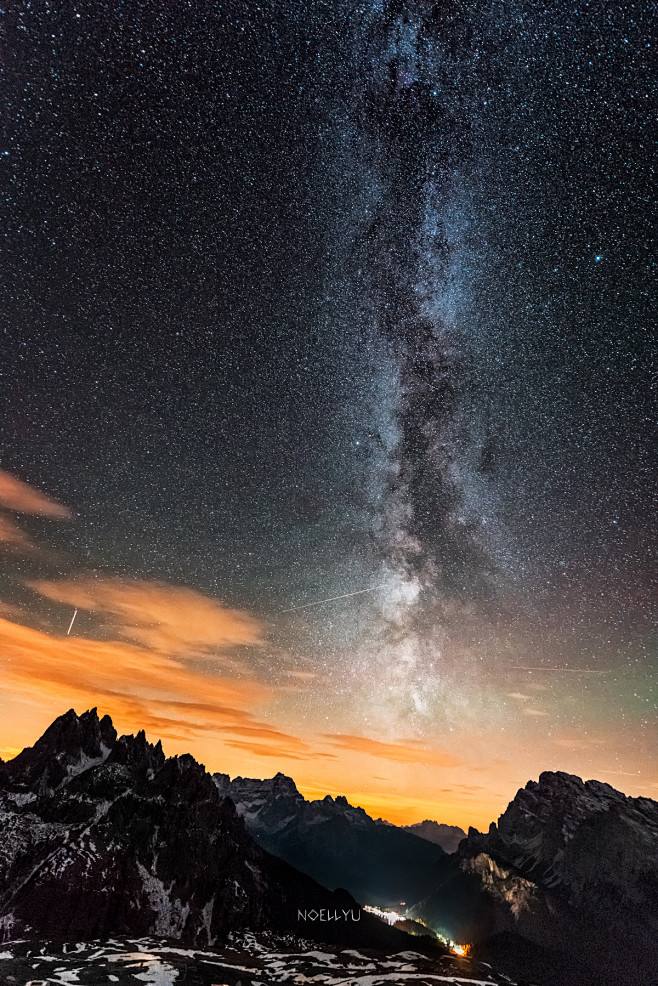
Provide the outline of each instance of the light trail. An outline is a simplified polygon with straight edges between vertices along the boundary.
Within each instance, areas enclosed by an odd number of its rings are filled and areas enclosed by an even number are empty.
[[[373,592],[387,587],[384,585],[380,585],[375,587],[356,591],[304,604],[281,611],[283,613],[287,613],[320,605],[330,602],[362,594]]]
[[[508,670],[519,670],[529,672],[562,672],[580,674],[604,675],[613,673],[617,673],[613,670],[598,670],[557,667],[535,667],[511,666]]]
[[[77,615],[78,609],[76,608],[73,615],[67,631],[67,636],[70,635],[71,630],[74,622]]]

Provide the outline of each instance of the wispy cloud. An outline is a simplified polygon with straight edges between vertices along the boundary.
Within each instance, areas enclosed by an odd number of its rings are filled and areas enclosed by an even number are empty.
[[[265,640],[262,624],[248,613],[230,608],[193,590],[159,583],[102,578],[80,578],[66,581],[37,580],[29,584],[46,598],[108,618],[108,628],[120,637],[134,642],[151,650],[183,659],[225,655],[226,663],[237,665],[232,649],[242,646],[261,646]]]
[[[155,702],[174,708],[180,704],[192,706],[200,713],[199,697],[203,695],[203,708],[225,717],[234,707],[243,708],[265,698],[269,690],[257,680],[204,674],[165,654],[122,641],[101,641],[78,637],[55,636],[0,618],[0,643],[5,661],[5,674],[25,687],[40,687],[48,692],[77,697],[92,695],[109,698],[124,698],[142,702],[146,705]]]
[[[398,762],[424,764],[442,767],[453,767],[460,765],[460,760],[452,755],[428,748],[421,743],[413,740],[393,743],[380,741],[356,735],[342,734],[325,734],[325,738],[329,740],[331,744],[356,753],[363,753],[391,761]]]
[[[284,759],[304,761],[331,760],[337,759],[336,755],[317,751],[302,741],[294,742],[294,738],[281,734],[275,745],[267,743],[258,743],[254,741],[228,740],[227,745],[231,747],[257,756],[279,760]]]
[[[18,479],[4,470],[0,470],[0,507],[16,512],[48,517],[55,519],[69,519],[72,515],[68,508],[41,491]]]
[[[204,736],[219,746],[232,744],[259,755],[277,751],[281,758],[310,759],[316,755],[310,746],[298,738],[258,720],[258,709],[275,697],[275,689],[241,666],[238,673],[227,672],[223,662],[211,673],[196,666],[188,657],[204,648],[229,650],[237,645],[261,640],[261,627],[247,614],[238,613],[185,589],[180,596],[172,589],[167,595],[168,600],[187,601],[196,612],[205,612],[208,618],[203,632],[192,630],[188,639],[182,614],[175,612],[167,618],[159,606],[130,611],[140,625],[143,644],[121,639],[101,640],[78,636],[55,635],[0,617],[0,650],[3,660],[3,682],[6,696],[62,710],[72,706],[81,709],[97,705],[112,716],[120,730],[145,729],[152,737],[189,742]],[[155,598],[162,603],[156,586],[154,597],[143,584],[138,597],[147,605]],[[146,626],[146,615],[162,617],[162,628]],[[132,605],[139,598],[131,594]]]
[[[41,516],[62,520],[72,517],[70,510],[47,495],[13,476],[4,470],[0,470],[0,544],[4,549],[15,553],[32,554],[37,550],[37,546],[8,513],[18,513]]]

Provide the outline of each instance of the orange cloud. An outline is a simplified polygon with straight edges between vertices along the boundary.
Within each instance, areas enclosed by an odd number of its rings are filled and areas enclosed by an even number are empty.
[[[460,760],[450,754],[446,754],[427,748],[420,742],[411,740],[398,743],[385,742],[348,734],[324,734],[326,738],[334,745],[354,752],[367,754],[394,762],[415,763],[443,767],[454,767],[460,765]]]
[[[237,648],[261,647],[265,640],[263,624],[248,613],[232,609],[193,590],[156,583],[87,577],[61,581],[40,580],[30,583],[31,587],[54,602],[100,614],[105,620],[106,640],[80,636],[80,620],[72,636],[51,634],[22,625],[18,613],[0,610],[0,661],[4,666],[5,695],[11,700],[3,723],[10,744],[12,732],[20,731],[20,712],[11,713],[22,704],[41,709],[44,719],[53,710],[96,706],[111,715],[120,732],[144,728],[151,737],[172,741],[222,769],[235,760],[230,750],[284,760],[336,760],[335,754],[315,751],[312,744],[258,720],[257,709],[288,687],[267,685],[254,673],[253,663],[234,654]]]
[[[17,747],[2,747],[0,750],[0,758],[6,761],[12,759],[20,753],[21,749]]]
[[[233,609],[190,589],[140,581],[125,582],[117,579],[87,578],[57,582],[42,580],[32,582],[30,586],[46,597],[57,602],[110,617],[111,628],[122,637],[155,651],[171,656],[189,659],[211,656],[237,646],[261,646],[264,640],[262,624],[249,614]],[[226,655],[224,663],[238,667],[238,661]]]
[[[61,692],[69,696],[93,695],[158,702],[192,709],[199,714],[201,710],[226,712],[226,705],[245,706],[265,697],[269,691],[257,681],[205,675],[166,655],[120,641],[98,641],[80,637],[54,636],[0,618],[0,643],[7,677],[22,684],[42,685],[50,694]],[[204,703],[198,703],[201,694]]]
[[[42,492],[19,480],[5,471],[0,470],[0,507],[13,511],[58,519],[67,519],[71,517],[71,511],[67,508]]]
[[[273,697],[272,689],[252,675],[208,674],[190,665],[185,659],[125,641],[104,641],[72,636],[55,636],[0,617],[0,649],[5,699],[9,699],[3,725],[10,729],[12,706],[19,700],[59,712],[72,706],[82,709],[97,705],[112,716],[118,729],[128,731],[143,728],[153,737],[191,743],[206,735],[210,744],[226,745],[230,741],[272,749],[282,755],[313,756],[311,749],[298,738],[272,728],[255,717],[256,708]]]

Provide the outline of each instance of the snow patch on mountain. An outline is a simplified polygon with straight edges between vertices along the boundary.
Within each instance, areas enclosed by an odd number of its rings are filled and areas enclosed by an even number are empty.
[[[148,871],[139,861],[136,867],[141,877],[144,891],[151,907],[155,914],[154,932],[173,938],[181,938],[190,910],[188,903],[184,905],[172,894],[173,883],[168,887],[156,876]],[[208,919],[208,915],[204,915],[204,926]]]

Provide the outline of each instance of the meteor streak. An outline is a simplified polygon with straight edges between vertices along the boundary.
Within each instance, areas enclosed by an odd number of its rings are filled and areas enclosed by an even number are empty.
[[[286,613],[324,604],[333,601],[375,591],[386,587],[384,584],[370,588],[356,591],[317,601],[304,604],[284,610],[281,612]]]
[[[77,614],[78,610],[76,607],[67,631],[66,635],[70,635],[71,630]]]

